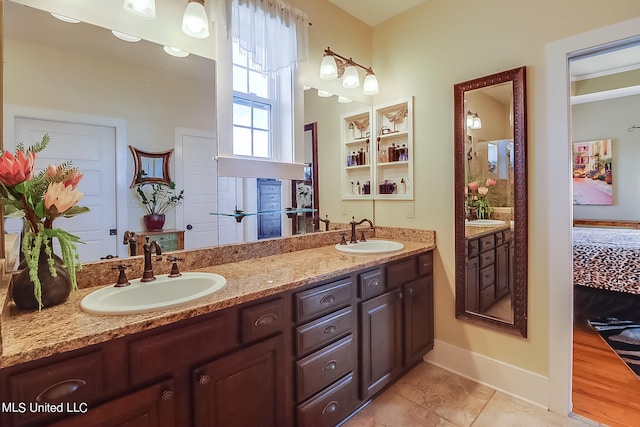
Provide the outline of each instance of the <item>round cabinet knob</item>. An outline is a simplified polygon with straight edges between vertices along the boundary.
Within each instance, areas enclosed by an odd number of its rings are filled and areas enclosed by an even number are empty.
[[[166,390],[162,393],[161,400],[164,402],[168,402],[174,399],[174,395],[173,391],[167,390]]]
[[[187,230],[192,230],[193,228],[194,227],[190,224],[189,223],[186,227]]]
[[[210,380],[210,377],[207,375],[201,375],[198,380],[200,385],[205,385],[209,384]]]

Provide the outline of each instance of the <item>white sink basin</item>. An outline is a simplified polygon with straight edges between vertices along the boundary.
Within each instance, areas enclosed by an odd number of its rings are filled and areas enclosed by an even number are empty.
[[[492,226],[496,226],[505,224],[505,221],[501,220],[483,219],[476,219],[478,220],[468,221],[464,225],[470,226],[485,227]]]
[[[339,251],[354,254],[374,254],[398,251],[403,249],[404,247],[403,243],[392,241],[375,239],[373,240],[369,240],[352,244],[343,245],[339,244],[334,247]]]
[[[124,287],[116,287],[112,285],[96,290],[82,299],[80,305],[83,311],[93,314],[118,315],[142,313],[179,306],[207,296],[223,288],[226,283],[226,279],[218,274],[199,272],[184,272],[180,277],[171,278],[166,275],[158,275],[154,281],[142,283],[140,279],[130,280],[131,285]]]

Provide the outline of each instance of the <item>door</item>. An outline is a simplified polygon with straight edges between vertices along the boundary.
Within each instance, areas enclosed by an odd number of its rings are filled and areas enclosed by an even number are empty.
[[[361,400],[367,400],[396,378],[402,369],[402,295],[400,290],[396,289],[362,303],[360,312],[361,320],[362,341],[361,356],[361,385],[360,396]]]
[[[26,147],[40,141],[45,133],[50,135],[50,141],[46,149],[36,155],[36,171],[45,170],[49,164],[57,165],[70,160],[84,175],[78,187],[85,195],[80,201],[78,205],[88,207],[90,212],[70,218],[60,218],[55,221],[54,227],[58,227],[78,236],[83,243],[76,246],[82,262],[95,261],[107,255],[117,255],[117,235],[111,235],[111,230],[117,229],[116,218],[116,186],[115,167],[116,155],[115,128],[107,126],[91,125],[76,123],[15,117],[15,140],[7,143],[23,142]]]
[[[213,157],[217,154],[217,140],[212,136],[202,131],[179,129],[176,132],[177,145],[176,156],[180,155],[182,169],[182,184],[178,183],[177,186],[185,189],[182,207],[182,221],[177,220],[177,228],[185,230],[184,237],[184,245],[185,249],[208,247],[218,245],[218,217],[211,214],[218,211],[217,195],[218,191],[217,164]]]

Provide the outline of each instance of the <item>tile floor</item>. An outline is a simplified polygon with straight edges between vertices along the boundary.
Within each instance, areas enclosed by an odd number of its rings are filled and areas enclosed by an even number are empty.
[[[545,426],[588,427],[598,426],[599,424],[570,417],[563,417],[452,373],[428,363],[421,363],[343,425],[343,427],[466,427],[541,427]]]

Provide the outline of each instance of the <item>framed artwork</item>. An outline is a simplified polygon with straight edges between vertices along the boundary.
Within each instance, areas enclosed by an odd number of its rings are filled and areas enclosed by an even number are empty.
[[[612,139],[597,140],[573,143],[573,205],[613,205],[613,160]]]

